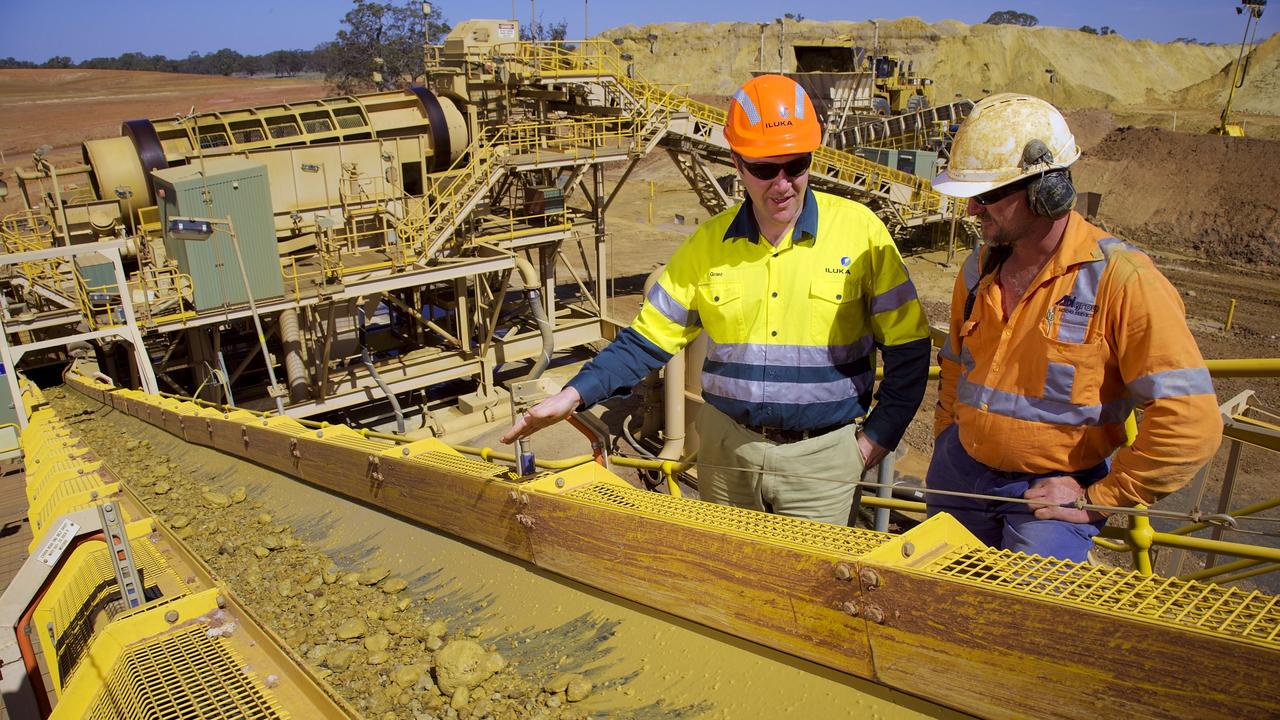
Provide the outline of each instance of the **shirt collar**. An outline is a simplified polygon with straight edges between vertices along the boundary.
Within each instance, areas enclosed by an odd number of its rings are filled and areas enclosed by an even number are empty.
[[[1064,274],[1073,266],[1103,259],[1104,255],[1097,241],[1106,236],[1106,233],[1087,222],[1080,214],[1072,210],[1058,249],[1050,262],[1051,277]]]
[[[759,242],[760,230],[752,209],[752,203],[749,195],[739,208],[734,218],[726,230],[723,240],[742,238],[755,242]],[[793,243],[816,238],[818,223],[818,211],[816,198],[811,188],[806,188],[803,205],[792,232]]]

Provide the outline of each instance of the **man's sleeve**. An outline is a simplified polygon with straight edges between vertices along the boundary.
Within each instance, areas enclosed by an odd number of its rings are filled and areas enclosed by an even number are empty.
[[[884,374],[875,394],[876,404],[865,422],[863,430],[869,438],[881,446],[890,449],[895,448],[918,409],[926,389],[930,351],[930,343],[926,318],[915,289],[896,247],[882,223],[876,221],[871,243],[872,261],[871,294],[869,304],[874,338],[883,360]]]
[[[631,326],[621,331],[616,339],[583,368],[567,385],[576,388],[582,399],[581,410],[614,396],[624,394],[649,373],[663,366],[697,336],[701,328],[695,301],[695,290],[700,271],[695,243],[698,236],[696,232],[677,249],[658,280],[649,290],[639,313]]]
[[[1112,298],[1119,310],[1110,338],[1128,394],[1135,398],[1144,412],[1133,445],[1116,452],[1110,474],[1087,489],[1087,497],[1092,504],[1130,506],[1138,503],[1149,504],[1183,487],[1217,450],[1222,437],[1222,422],[1210,377],[1198,347],[1185,321],[1185,309],[1176,291],[1145,256],[1127,252],[1118,264],[1113,258]]]
[[[934,415],[934,438],[938,436],[955,422],[954,406],[957,392],[958,378],[961,370],[960,347],[960,330],[963,318],[963,309],[967,300],[968,291],[962,271],[957,277],[953,288],[948,335],[938,353],[940,372],[938,391],[938,399]],[[968,262],[977,262],[971,258]]]

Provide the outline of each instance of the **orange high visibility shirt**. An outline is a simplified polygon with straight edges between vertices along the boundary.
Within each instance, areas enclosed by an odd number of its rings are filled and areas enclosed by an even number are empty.
[[[1197,345],[1186,324],[1184,307],[1176,290],[1143,252],[1123,244],[1072,212],[1060,245],[1005,322],[996,272],[979,279],[978,252],[970,257],[953,290],[949,338],[939,353],[941,376],[934,435],[957,422],[961,442],[971,457],[997,470],[1032,473],[1083,471],[1115,453],[1110,474],[1087,489],[1089,503],[1118,506],[1148,504],[1184,486],[1213,455],[1221,441],[1222,423],[1209,374]],[[1143,410],[1135,443],[1125,449],[1123,421],[1135,407]],[[977,282],[976,298],[968,321],[962,319],[969,288]]]

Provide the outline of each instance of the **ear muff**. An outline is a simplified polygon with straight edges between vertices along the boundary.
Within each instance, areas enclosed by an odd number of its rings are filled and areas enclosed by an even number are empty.
[[[1024,146],[1022,165],[1024,172],[1033,170],[1036,165],[1046,166],[1040,175],[1030,182],[1027,187],[1028,205],[1037,214],[1055,220],[1064,217],[1074,208],[1077,194],[1068,169],[1064,168],[1051,169],[1054,155],[1040,139],[1033,139]]]

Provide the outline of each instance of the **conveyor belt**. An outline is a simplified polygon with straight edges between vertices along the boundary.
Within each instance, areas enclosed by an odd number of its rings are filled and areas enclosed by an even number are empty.
[[[1133,574],[987,551],[947,515],[935,517],[903,536],[876,535],[677,499],[646,497],[594,464],[511,483],[475,466],[446,468],[404,460],[403,449],[389,444],[381,452],[349,438],[306,437],[275,431],[262,421],[207,417],[202,427],[184,429],[186,439],[241,456],[525,560],[558,574],[815,662],[981,715],[996,717],[1076,717],[1095,714],[1158,716],[1191,713],[1198,717],[1268,717],[1280,712],[1280,700],[1250,681],[1250,668],[1273,666],[1280,655],[1280,611],[1274,598],[1211,589],[1193,582],[1142,579]],[[169,427],[153,397],[80,382],[77,387],[123,411]],[[1135,656],[1131,649],[1139,637],[1146,651]],[[426,448],[409,446],[409,458]]]

